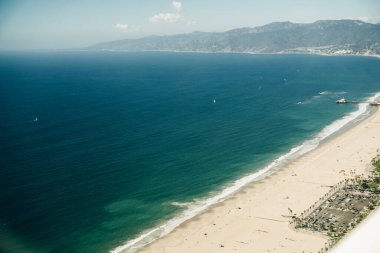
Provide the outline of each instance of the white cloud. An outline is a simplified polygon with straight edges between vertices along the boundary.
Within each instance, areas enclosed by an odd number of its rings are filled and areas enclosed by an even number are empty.
[[[364,22],[376,24],[376,23],[380,23],[380,17],[359,17],[358,19]]]
[[[132,26],[125,23],[124,24],[120,23],[119,23],[112,26],[116,29],[121,30],[121,31],[130,33],[131,32],[135,32],[139,31],[139,27]]]
[[[160,22],[173,23],[177,23],[185,19],[184,18],[184,17],[178,13],[182,11],[182,3],[178,1],[172,1],[172,7],[178,12],[176,13],[160,13],[155,15],[150,18],[150,21],[153,22],[157,23]]]
[[[153,22],[157,23],[159,22],[176,23],[182,20],[183,18],[184,17],[179,14],[173,13],[159,13],[150,18],[150,21]]]
[[[128,31],[130,31],[131,27],[127,24],[123,24],[117,23],[119,24],[114,25],[114,28],[127,32]]]
[[[180,12],[182,8],[182,3],[180,2],[174,1],[173,0],[172,5],[176,10],[178,12]]]

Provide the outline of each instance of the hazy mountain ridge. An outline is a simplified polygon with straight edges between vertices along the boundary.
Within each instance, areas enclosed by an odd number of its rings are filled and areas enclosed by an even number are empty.
[[[260,27],[235,29],[221,33],[197,32],[186,34],[163,36],[151,36],[138,39],[128,39],[97,44],[89,47],[86,49],[93,50],[148,51],[217,52],[238,52],[261,53],[307,53],[330,54],[357,54],[380,55],[380,24],[371,24],[356,20],[322,20],[309,24],[285,22],[275,22]]]

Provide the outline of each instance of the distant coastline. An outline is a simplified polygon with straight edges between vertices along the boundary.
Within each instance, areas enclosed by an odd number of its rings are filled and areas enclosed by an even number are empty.
[[[215,33],[211,32],[196,32],[184,34],[157,36],[151,36],[134,39],[128,39],[106,42],[93,45],[83,49],[92,50],[135,51],[165,51],[182,52],[233,53],[278,54],[290,53],[340,55],[380,55],[380,24],[373,24],[367,23],[357,20],[321,20],[313,23],[276,22],[261,26],[252,28],[248,27],[235,29],[224,32]]]
[[[215,54],[240,54],[261,55],[309,55],[314,56],[312,55],[319,56],[348,56],[369,57],[380,58],[380,54],[339,54],[333,53],[329,54],[325,53],[303,52],[285,52],[269,53],[247,52],[224,52],[202,51],[190,51],[168,50],[143,50],[139,51],[121,50],[104,49],[100,50],[95,50],[82,49],[74,51],[84,51],[89,52],[93,51],[112,52],[121,52],[134,53],[145,52],[143,53],[150,52],[159,52],[178,53],[182,53]]]

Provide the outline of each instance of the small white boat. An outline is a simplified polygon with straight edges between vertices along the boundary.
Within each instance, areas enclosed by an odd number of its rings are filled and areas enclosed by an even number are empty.
[[[215,98],[213,101],[214,105],[216,102]]]
[[[33,122],[37,122],[38,120],[38,118],[36,116],[33,121]]]

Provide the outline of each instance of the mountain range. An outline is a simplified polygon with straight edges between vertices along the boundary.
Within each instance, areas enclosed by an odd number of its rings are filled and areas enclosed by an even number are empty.
[[[190,52],[234,52],[257,53],[308,53],[336,55],[380,55],[380,24],[372,24],[357,20],[322,20],[310,23],[275,22],[266,25],[252,28],[240,28],[218,33],[216,32],[195,32],[186,34],[159,36],[150,36],[137,39],[127,39],[97,44],[86,48],[88,50],[140,51],[167,51]]]

